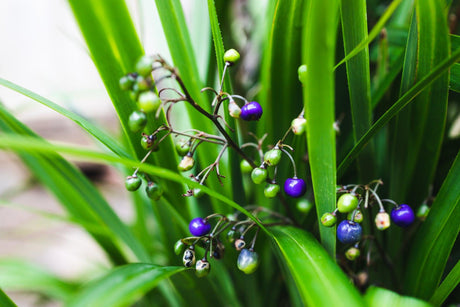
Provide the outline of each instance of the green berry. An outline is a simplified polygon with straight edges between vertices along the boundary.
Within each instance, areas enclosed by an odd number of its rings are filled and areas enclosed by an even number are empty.
[[[363,220],[363,216],[362,212],[358,209],[357,209],[353,211],[348,213],[347,218],[347,220],[353,220],[354,222],[361,223]],[[353,215],[354,213],[354,217],[353,219]]]
[[[149,182],[146,188],[146,192],[148,197],[156,201],[160,199],[163,193],[163,189],[157,184],[153,182]]]
[[[268,175],[268,173],[267,169],[263,168],[254,168],[252,172],[251,173],[251,177],[252,181],[256,184],[259,184],[264,183]]]
[[[423,221],[425,220],[430,210],[430,207],[425,203],[423,203],[419,208],[417,211],[416,216]]]
[[[136,83],[133,86],[133,90],[139,91],[140,92],[149,90],[151,86],[150,78],[145,78],[139,75],[136,79]]]
[[[136,83],[133,87],[133,88],[129,93],[129,97],[130,95],[131,100],[136,101],[138,100],[140,92],[137,88]]]
[[[224,55],[224,61],[232,64],[238,61],[240,57],[240,54],[234,49],[230,49],[226,51]]]
[[[334,214],[327,212],[323,214],[321,218],[321,222],[324,226],[328,227],[332,227],[336,224],[337,220],[337,218]]]
[[[300,65],[298,69],[298,77],[300,82],[304,84],[306,82],[307,72],[307,66],[305,65]]]
[[[146,91],[146,92],[141,93],[138,98],[139,108],[146,113],[152,113],[157,111],[161,104],[161,101],[158,96],[154,93],[150,91]]]
[[[360,255],[360,251],[359,249],[355,247],[351,247],[346,251],[345,255],[348,260],[353,261],[357,259]]]
[[[178,255],[182,253],[183,252],[186,245],[180,240],[179,240],[175,243],[174,247],[174,251],[176,255]]]
[[[248,161],[244,160],[242,160],[240,164],[240,166],[242,173],[251,173],[253,169],[251,165],[250,165]]]
[[[273,198],[276,197],[276,196],[280,190],[280,186],[278,184],[270,183],[268,184],[267,184],[264,190],[264,193],[265,197],[269,198]]]
[[[238,257],[237,263],[238,269],[242,271],[246,274],[250,274],[254,272],[257,268],[259,264],[259,257],[257,253],[251,250],[246,249],[242,249]]]
[[[350,212],[354,210],[358,207],[358,198],[353,194],[347,193],[342,195],[339,197],[337,204],[338,211],[342,213],[346,213]]]
[[[291,121],[291,128],[294,134],[296,135],[300,135],[304,133],[306,129],[306,125],[307,121],[304,117],[298,117]]]
[[[210,271],[210,263],[204,259],[200,260],[199,259],[196,263],[196,270],[195,272],[196,276],[200,278],[208,275]]]
[[[141,139],[141,145],[145,150],[149,150],[153,146],[156,139],[156,135],[143,135]]]
[[[189,141],[182,138],[179,138],[175,143],[175,148],[177,153],[181,156],[185,156],[190,150],[190,143]]]
[[[152,70],[152,67],[154,60],[151,56],[147,56],[145,55],[140,58],[139,59],[136,64],[136,70],[139,74],[143,76],[147,76],[151,74]]]
[[[141,130],[146,126],[147,120],[146,114],[140,111],[133,111],[129,117],[128,125],[131,131],[135,132],[139,132]]]
[[[197,198],[199,198],[203,196],[204,194],[204,193],[201,188],[194,188],[193,191],[193,196]]]
[[[136,80],[135,79],[132,75],[127,75],[122,77],[121,77],[119,81],[119,85],[122,90],[131,90]]]
[[[178,170],[181,172],[184,172],[189,170],[193,167],[195,162],[191,154],[186,154],[188,155],[184,156],[178,166]]]
[[[278,147],[275,147],[275,148],[266,152],[264,156],[264,162],[268,164],[269,166],[273,166],[277,165],[280,161],[281,160],[282,152]]]
[[[306,214],[311,211],[312,207],[313,209],[313,204],[310,200],[306,199],[301,199],[296,203],[296,207],[299,212]]]
[[[134,175],[132,176],[128,176],[125,181],[125,186],[128,191],[134,191],[138,190],[142,183],[142,179]]]

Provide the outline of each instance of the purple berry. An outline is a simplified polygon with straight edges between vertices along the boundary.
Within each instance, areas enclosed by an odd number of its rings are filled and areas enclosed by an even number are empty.
[[[255,101],[254,101],[247,103],[241,108],[241,112],[240,117],[241,118],[246,121],[259,120],[262,115],[263,111],[263,110],[260,104]]]
[[[304,180],[300,178],[294,177],[293,178],[289,178],[285,180],[284,186],[284,190],[287,195],[291,197],[296,198],[300,197],[304,195],[306,191],[306,184]]]
[[[362,233],[362,229],[359,223],[354,222],[349,220],[344,220],[338,225],[337,230],[337,237],[339,241],[345,244],[352,244],[357,242],[361,240]]]
[[[196,218],[195,218],[189,223],[189,227],[190,233],[194,236],[202,236],[210,232],[211,228],[211,227],[210,223],[206,220],[200,217]]]
[[[414,213],[412,209],[409,205],[405,204],[402,204],[392,209],[391,214],[391,220],[397,225],[401,227],[407,227],[413,223],[415,219],[415,217]]]

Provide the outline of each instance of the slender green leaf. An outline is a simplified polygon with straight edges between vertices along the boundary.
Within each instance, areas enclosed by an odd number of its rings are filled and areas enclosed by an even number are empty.
[[[402,296],[396,293],[389,290],[377,287],[371,286],[366,292],[364,297],[369,307],[384,307],[388,306],[401,307],[427,307],[432,306],[429,304],[421,300],[411,297],[406,296]]]
[[[118,144],[114,139],[99,128],[81,116],[77,114],[73,113],[49,100],[31,91],[9,81],[4,79],[0,78],[0,84],[26,96],[52,109],[70,119],[76,123],[81,127],[92,135],[97,139],[109,149],[120,156],[129,157],[128,153],[122,148]]]
[[[348,280],[345,274],[310,233],[300,229],[292,227],[275,227],[270,229],[274,239],[283,256],[283,261],[285,261],[296,283],[304,304],[307,306],[364,306],[364,303],[358,292]]]
[[[454,91],[456,92],[460,92],[460,64],[457,63],[453,65],[450,71],[450,87],[449,89]]]
[[[420,203],[428,194],[428,187],[432,180],[440,152],[445,128],[449,76],[447,71],[423,90],[415,99],[414,103],[409,106],[399,113],[391,127],[393,131],[391,161],[390,193],[397,202],[406,201],[413,203]],[[429,73],[438,64],[449,56],[450,46],[446,18],[442,1],[420,0],[415,3],[415,11],[410,28],[401,83],[401,96],[415,83]]]
[[[460,282],[460,261],[457,261],[457,263],[454,267],[449,273],[440,285],[436,290],[433,295],[430,299],[430,303],[436,306],[441,306],[447,298],[452,291],[457,287]]]
[[[0,259],[0,284],[2,288],[11,290],[30,291],[38,292],[51,298],[64,301],[68,300],[70,296],[74,294],[76,289],[76,284],[71,282],[65,281],[37,266],[25,261],[17,259]]]
[[[400,98],[394,103],[392,107],[388,110],[373,124],[369,130],[350,151],[340,164],[337,171],[339,179],[343,175],[348,166],[352,163],[359,153],[373,136],[392,118],[396,115],[418,95],[428,85],[438,78],[451,67],[454,63],[460,59],[460,49],[458,49],[448,58],[443,61],[431,70],[431,72],[417,82]]]
[[[172,275],[187,270],[183,267],[163,267],[151,264],[139,263],[134,263],[119,267],[111,271],[101,278],[90,283],[84,287],[76,297],[71,300],[69,306],[75,307],[80,306],[84,307],[89,306],[130,306],[143,295],[158,285],[162,281],[168,278]]]
[[[406,293],[427,300],[433,295],[440,281],[451,250],[458,235],[460,230],[460,189],[460,152],[456,158],[433,204],[426,220],[417,232],[415,236],[407,258],[407,271],[404,284]]]
[[[346,63],[348,82],[348,88],[350,99],[353,128],[353,134],[355,143],[365,134],[371,125],[372,120],[371,115],[372,107],[371,102],[369,56],[369,49],[367,45],[364,48]],[[366,41],[367,35],[367,23],[366,0],[350,1],[342,0],[341,5],[342,29],[345,53],[346,55],[354,49],[362,41]],[[362,182],[367,182],[371,180],[375,177],[374,173],[375,169],[373,165],[374,155],[372,142],[365,148],[362,152],[358,161],[358,168]]]
[[[331,212],[335,209],[336,193],[336,160],[335,131],[333,127],[335,119],[334,108],[334,72],[333,65],[335,58],[335,47],[338,18],[339,2],[335,0],[328,1],[314,1],[310,2],[306,17],[307,21],[304,27],[304,33],[302,49],[302,60],[307,66],[307,75],[303,90],[304,103],[307,122],[307,132],[308,152],[317,213],[320,218],[325,212]],[[320,226],[321,241],[330,255],[335,258],[336,239],[335,234],[335,227],[331,228]]]
[[[392,15],[402,0],[394,0],[390,5],[382,16],[370,32],[366,39],[361,41],[356,47],[345,56],[345,58],[340,61],[334,68],[335,70],[339,66],[353,57],[369,45],[369,43],[375,39],[383,28],[385,24]]]
[[[0,305],[6,307],[15,307],[17,306],[5,293],[1,288],[0,291]]]

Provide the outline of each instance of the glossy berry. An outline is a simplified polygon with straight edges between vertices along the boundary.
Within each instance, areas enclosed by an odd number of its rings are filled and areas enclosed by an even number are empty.
[[[267,169],[263,168],[254,168],[252,172],[251,173],[251,177],[252,181],[256,184],[259,184],[264,183],[268,175],[268,173]]]
[[[136,83],[133,86],[133,90],[137,92],[141,92],[149,90],[151,85],[151,79],[149,78],[144,78],[143,76],[139,75],[138,75],[136,79]]]
[[[264,193],[265,197],[269,198],[273,198],[276,197],[276,196],[280,190],[280,186],[278,184],[272,183],[268,183],[270,184],[267,184],[264,190]]]
[[[240,57],[240,54],[234,49],[228,49],[224,54],[224,61],[229,63],[232,64],[238,61]]]
[[[321,218],[321,223],[326,227],[330,227],[334,226],[337,222],[337,218],[336,215],[328,212],[327,212],[323,214]]]
[[[200,217],[195,218],[190,221],[189,225],[189,230],[192,235],[198,237],[205,235],[209,233],[211,229],[211,224],[206,220]]]
[[[181,172],[184,172],[190,170],[194,165],[195,161],[191,155],[190,153],[183,157],[178,166],[178,170]]]
[[[291,197],[296,198],[300,197],[304,195],[306,191],[306,184],[304,180],[300,178],[294,177],[293,178],[289,178],[285,180],[284,186],[284,190],[287,195]]]
[[[352,212],[354,210],[358,207],[358,199],[355,195],[350,193],[346,193],[346,194],[341,195],[339,199],[338,198],[337,207],[339,212],[344,213]]]
[[[296,203],[296,207],[298,211],[304,214],[306,214],[309,212],[310,212],[314,205],[313,204],[310,200],[306,199],[301,199]]]
[[[246,249],[242,249],[238,257],[237,263],[238,269],[242,271],[246,274],[250,274],[256,271],[257,268],[259,264],[259,257],[257,253],[251,250]]]
[[[235,103],[236,102],[232,100],[229,102],[228,109],[229,113],[231,117],[235,118],[239,118],[241,113],[241,108]]]
[[[134,191],[138,190],[141,185],[142,181],[141,178],[140,178],[136,176],[128,176],[125,181],[125,186],[128,191]]]
[[[278,165],[281,159],[282,153],[282,151],[277,147],[275,147],[275,148],[266,152],[264,156],[264,161],[267,165],[272,166]]]
[[[186,245],[181,241],[183,240],[179,240],[175,243],[174,247],[174,251],[176,255],[178,255],[182,253],[183,252]]]
[[[145,55],[140,58],[139,59],[136,64],[136,70],[140,75],[145,76],[149,76],[152,71],[152,65],[154,61],[154,60],[151,56],[147,56]]]
[[[348,213],[347,218],[349,220],[353,220],[354,222],[361,223],[363,220],[363,216],[362,212],[358,209]],[[353,217],[353,213],[354,215],[354,220]]]
[[[151,149],[154,144],[154,142],[156,139],[157,138],[156,135],[146,135],[144,134],[141,139],[141,146],[146,150],[147,150]]]
[[[389,228],[390,224],[390,216],[385,211],[381,211],[383,212],[380,212],[376,215],[375,222],[377,229],[382,230]]]
[[[346,251],[345,255],[348,260],[353,261],[357,259],[360,255],[360,251],[359,249],[355,247],[351,247]]]
[[[196,258],[195,257],[195,252],[193,248],[191,246],[190,248],[186,249],[183,255],[183,263],[185,267],[190,267],[194,265],[195,263]]]
[[[153,182],[149,182],[146,188],[146,192],[148,197],[151,199],[156,201],[160,199],[163,193],[163,189],[157,183]]]
[[[414,213],[412,209],[409,205],[405,204],[402,204],[392,209],[391,214],[391,220],[397,225],[401,227],[407,227],[413,223],[415,219],[415,217]]]
[[[244,173],[251,173],[253,169],[251,165],[250,165],[248,161],[244,160],[242,160],[240,164],[241,172]]]
[[[246,103],[241,109],[240,119],[241,118],[247,121],[259,120],[262,116],[263,110],[260,104],[255,101],[251,101],[253,102]]]
[[[291,128],[294,134],[296,135],[300,135],[304,133],[306,129],[306,125],[307,121],[304,117],[298,117],[291,121]]]
[[[139,107],[143,112],[148,113],[152,113],[157,111],[161,104],[161,101],[157,95],[150,91],[146,91],[146,92],[141,93],[138,98]]]
[[[196,270],[195,272],[196,276],[200,278],[208,275],[210,271],[210,263],[204,259],[200,260],[199,259],[196,263]]]
[[[425,203],[421,205],[417,211],[416,216],[423,221],[425,220],[430,210],[430,207]]]
[[[132,89],[133,86],[136,80],[134,76],[130,75],[126,75],[126,76],[121,77],[119,81],[120,88],[123,90],[128,90]]]
[[[298,76],[299,80],[301,83],[305,83],[306,82],[307,72],[307,67],[304,63],[304,65],[299,66],[298,71]]]
[[[182,138],[179,138],[175,143],[175,148],[177,153],[181,156],[185,156],[190,150],[190,143],[189,141]]]
[[[128,125],[131,131],[134,132],[138,132],[144,128],[146,126],[147,120],[146,114],[140,111],[133,111],[129,117]]]
[[[359,223],[356,223],[348,220],[344,220],[338,225],[337,230],[337,237],[339,241],[345,244],[350,244],[355,243],[361,240],[362,234],[362,229]]]

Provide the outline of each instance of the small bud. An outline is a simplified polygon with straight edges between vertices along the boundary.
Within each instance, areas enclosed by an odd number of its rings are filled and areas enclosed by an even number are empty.
[[[146,92],[141,93],[138,98],[139,108],[146,113],[152,113],[157,111],[161,104],[161,101],[158,96],[154,93],[150,91],[146,91]]]
[[[300,135],[304,133],[306,129],[306,125],[307,121],[304,117],[298,117],[291,121],[291,128],[294,134],[296,135]]]
[[[241,109],[232,99],[229,103],[228,108],[229,113],[231,117],[235,118],[239,118],[241,113]]]
[[[149,182],[146,188],[146,192],[148,197],[151,199],[156,201],[160,199],[163,193],[163,189],[159,185],[154,182]]]
[[[237,263],[238,269],[242,271],[246,274],[250,274],[254,272],[257,268],[259,264],[259,257],[257,253],[251,250],[246,249],[242,249],[238,257]]]
[[[377,229],[382,230],[383,230],[387,229],[390,225],[390,218],[389,214],[384,211],[382,212],[380,212],[376,215],[375,222]]]
[[[282,151],[277,147],[275,147],[275,148],[266,152],[264,156],[264,161],[267,165],[272,166],[278,165],[281,159],[282,153]]]
[[[226,51],[224,55],[224,61],[228,63],[233,64],[239,60],[240,56],[240,54],[234,49],[230,49]]]
[[[195,272],[196,276],[200,278],[208,275],[210,271],[210,263],[205,259],[201,259],[203,260],[198,260],[196,263],[196,270]]]
[[[349,220],[353,220],[354,222],[361,223],[363,220],[363,216],[362,212],[358,209],[355,210],[355,211],[348,213],[347,218]],[[354,217],[353,219],[353,215],[354,213]]]
[[[246,243],[242,238],[240,238],[236,240],[234,244],[235,245],[235,249],[238,251],[240,251],[245,247]]]
[[[128,176],[125,181],[125,186],[128,191],[136,191],[141,186],[142,182],[141,178],[138,177],[134,175],[135,176]]]
[[[298,71],[298,77],[300,82],[304,84],[306,82],[307,74],[307,65],[304,64],[304,65],[299,66]]]
[[[174,251],[176,255],[178,255],[182,253],[185,247],[185,244],[181,241],[183,240],[179,240],[175,243],[174,247]]]
[[[190,267],[194,265],[195,263],[195,251],[191,248],[187,248],[189,249],[186,249],[183,255],[183,263],[185,267]]]
[[[321,218],[321,222],[324,226],[329,227],[331,227],[335,225],[337,221],[337,218],[334,214],[327,212],[323,214]]]
[[[346,251],[345,255],[348,260],[353,261],[357,259],[360,255],[360,251],[359,249],[355,247],[351,247]]]
[[[193,158],[190,154],[186,154],[188,155],[184,156],[178,166],[178,170],[182,172],[188,171],[189,170],[193,167],[195,162]]]

